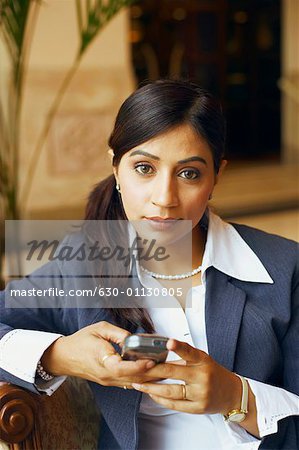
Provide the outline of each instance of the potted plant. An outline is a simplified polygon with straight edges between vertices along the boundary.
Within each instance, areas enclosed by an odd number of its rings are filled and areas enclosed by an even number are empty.
[[[38,19],[39,9],[44,6],[42,0],[0,0],[0,36],[8,54],[10,65],[10,74],[7,89],[2,89],[0,96],[0,198],[1,240],[0,275],[2,266],[4,249],[4,219],[19,220],[23,215],[27,202],[38,161],[53,120],[69,84],[77,70],[86,51],[104,27],[122,8],[131,4],[135,0],[73,0],[76,11],[79,45],[73,62],[64,77],[46,116],[41,132],[36,142],[29,164],[22,193],[19,192],[19,159],[21,142],[20,137],[20,121],[25,83],[26,73],[28,69],[28,57],[36,23]]]

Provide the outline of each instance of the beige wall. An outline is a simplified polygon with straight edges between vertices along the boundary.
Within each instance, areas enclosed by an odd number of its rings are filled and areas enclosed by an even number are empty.
[[[32,68],[52,69],[65,69],[71,64],[77,48],[78,43],[77,22],[76,16],[75,1],[65,0],[51,0],[43,4],[40,11],[31,53],[30,64]],[[90,48],[84,58],[84,68],[123,69],[124,67],[129,68],[129,52],[127,34],[127,14],[123,11],[114,18],[110,24],[104,29]]]
[[[299,162],[299,0],[282,0],[282,77],[280,81],[280,86],[282,90],[282,152],[284,162],[291,163]]]
[[[128,13],[123,9],[102,31],[88,49],[59,109],[48,138],[43,149],[34,180],[28,204],[27,217],[41,217],[45,210],[61,208],[72,210],[82,209],[91,186],[111,172],[110,163],[106,155],[107,147],[107,139],[112,129],[114,117],[121,103],[133,89],[135,84],[130,62],[130,50],[128,40]],[[48,2],[42,2],[33,39],[26,82],[22,119],[20,173],[21,187],[23,187],[29,162],[50,105],[65,74],[69,68],[75,56],[78,44],[76,25],[75,1],[65,0],[52,0]],[[7,74],[3,48],[1,54],[2,63],[1,80],[2,84]]]

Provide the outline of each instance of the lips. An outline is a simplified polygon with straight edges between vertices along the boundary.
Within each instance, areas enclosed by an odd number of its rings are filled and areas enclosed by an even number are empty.
[[[148,220],[159,221],[159,222],[168,221],[173,221],[180,220],[172,217],[164,217],[166,218],[162,217],[156,216],[154,217],[144,217]]]
[[[175,226],[179,219],[169,217],[165,218],[159,217],[145,217],[145,220],[148,222],[152,229],[159,231],[163,231],[170,230],[171,228]]]

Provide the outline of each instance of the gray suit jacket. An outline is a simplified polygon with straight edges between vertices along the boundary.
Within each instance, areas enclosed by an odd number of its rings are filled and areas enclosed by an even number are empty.
[[[234,225],[239,233],[257,255],[274,281],[274,284],[239,281],[224,274],[212,267],[208,269],[206,276],[207,283],[206,294],[206,328],[209,353],[216,361],[230,370],[247,377],[283,388],[299,395],[299,289],[298,244],[292,241],[241,225]],[[138,444],[138,424],[137,417],[142,394],[133,390],[126,391],[115,387],[107,387],[90,383],[95,399],[101,410],[103,418],[99,448],[135,450]],[[77,307],[65,309],[46,308],[42,309],[17,309],[4,307],[4,292],[1,296],[1,320],[0,337],[13,328],[25,328],[70,334],[87,325],[103,320],[115,323],[106,308],[81,308]],[[292,416],[279,421],[278,433],[265,437],[262,441],[260,449],[291,450],[299,449],[299,416]],[[4,370],[0,370],[0,378],[19,385],[38,393],[33,384],[27,383],[13,376]],[[53,278],[50,285],[60,287],[62,283],[62,269],[59,263],[51,263],[51,271]],[[77,279],[74,271],[64,282],[76,288]],[[32,277],[19,282],[31,285],[36,282]],[[141,328],[129,331],[144,331]]]

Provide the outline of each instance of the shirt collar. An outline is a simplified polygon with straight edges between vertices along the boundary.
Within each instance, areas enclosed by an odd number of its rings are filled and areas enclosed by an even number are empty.
[[[220,217],[209,211],[209,220],[208,231],[202,266],[202,274],[211,266],[232,277],[243,281],[267,283],[274,283],[261,261],[232,225],[223,221]]]
[[[242,281],[266,283],[274,283],[266,269],[258,257],[240,235],[232,225],[224,221],[218,216],[213,213],[209,210],[208,215],[208,227],[207,240],[203,257],[202,270],[203,281],[205,281],[205,273],[208,268],[212,266],[227,275]],[[139,279],[144,286],[148,285],[150,280],[155,280],[145,274],[141,271],[139,262],[137,257],[136,264],[137,273]],[[136,236],[136,231],[130,223],[129,230],[129,241],[132,242]],[[137,253],[134,251],[135,258]]]

